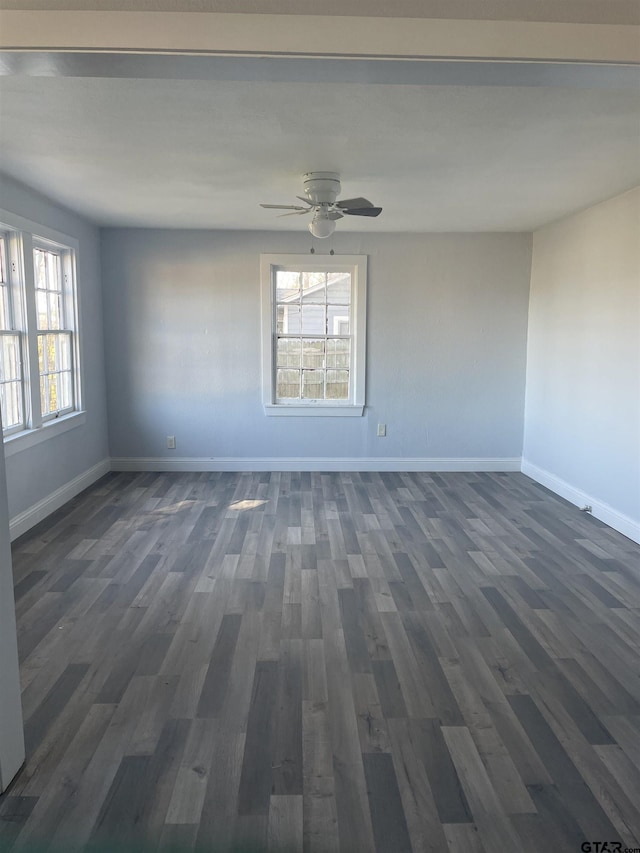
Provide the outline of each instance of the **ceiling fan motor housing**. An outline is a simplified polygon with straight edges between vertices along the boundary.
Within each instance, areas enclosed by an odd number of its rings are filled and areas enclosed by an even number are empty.
[[[341,186],[338,173],[330,172],[310,172],[305,174],[303,178],[305,194],[313,204],[333,204],[336,200],[341,190]]]

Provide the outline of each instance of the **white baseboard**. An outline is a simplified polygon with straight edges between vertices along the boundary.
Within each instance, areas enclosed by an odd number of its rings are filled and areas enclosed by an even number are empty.
[[[521,458],[417,458],[395,457],[341,458],[312,457],[288,458],[275,457],[259,458],[246,458],[176,457],[138,458],[112,458],[112,471],[146,471],[171,472],[225,471],[234,472],[267,471],[335,471],[355,472],[362,471],[399,472],[427,472],[520,471]]]
[[[640,523],[628,516],[618,511],[608,504],[580,490],[553,474],[523,459],[521,469],[523,473],[538,482],[576,506],[590,505],[592,509],[591,514],[598,519],[635,542],[640,543]]]
[[[91,468],[85,471],[10,520],[10,537],[12,541],[27,531],[92,484],[112,469],[111,460],[107,458],[102,460]]]

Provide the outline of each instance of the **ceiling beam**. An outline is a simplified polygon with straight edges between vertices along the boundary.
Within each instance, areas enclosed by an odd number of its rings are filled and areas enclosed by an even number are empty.
[[[640,64],[640,26],[630,25],[505,21],[482,21],[408,18],[208,13],[1,10],[0,15],[0,50],[31,51],[74,51],[140,53],[171,53],[243,56],[311,56],[362,59],[461,59],[629,64]]]

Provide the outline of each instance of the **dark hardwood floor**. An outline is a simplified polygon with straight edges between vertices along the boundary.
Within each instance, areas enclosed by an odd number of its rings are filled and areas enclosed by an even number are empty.
[[[640,547],[519,474],[149,473],[109,475],[14,544],[14,561],[28,761],[0,803],[0,850],[341,851],[345,853],[503,853],[579,853],[584,842],[609,841],[609,851],[640,847]]]

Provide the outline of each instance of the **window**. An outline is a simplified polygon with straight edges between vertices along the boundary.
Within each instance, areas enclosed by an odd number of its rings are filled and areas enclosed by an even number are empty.
[[[79,351],[75,275],[77,243],[73,240],[4,212],[0,213],[6,224],[0,232],[0,401],[5,439],[9,439],[4,449],[8,455],[57,432],[79,425],[80,393]]]
[[[2,412],[4,433],[8,434],[21,430],[24,425],[24,391],[22,375],[22,337],[17,327],[14,308],[15,297],[11,285],[9,250],[9,235],[1,232],[0,237],[0,408]]]
[[[34,250],[34,270],[36,305],[37,310],[39,382],[41,415],[43,420],[58,416],[73,409],[73,331],[73,312],[69,310],[72,293],[63,285],[68,283],[69,274],[63,269],[70,261],[59,251],[37,247]]]
[[[262,260],[263,328],[263,371],[265,412],[270,415],[339,416],[362,414],[364,404],[366,256],[329,256],[315,257],[292,255],[263,255]]]

